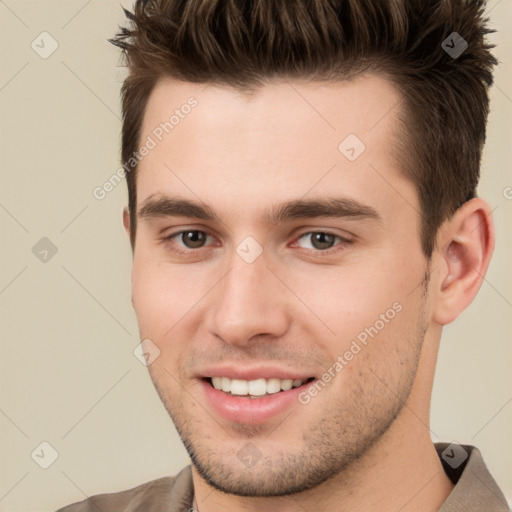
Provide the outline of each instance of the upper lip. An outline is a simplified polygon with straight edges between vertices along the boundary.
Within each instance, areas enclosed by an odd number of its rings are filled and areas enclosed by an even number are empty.
[[[214,366],[202,369],[198,374],[199,378],[218,377],[227,377],[233,379],[247,380],[247,381],[260,379],[263,378],[268,379],[273,378],[299,380],[306,380],[314,375],[310,373],[273,366],[263,365],[248,367],[241,367],[238,365],[229,364],[231,365]]]

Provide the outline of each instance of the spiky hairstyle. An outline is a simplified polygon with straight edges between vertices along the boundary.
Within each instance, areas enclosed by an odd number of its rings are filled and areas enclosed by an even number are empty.
[[[492,68],[497,62],[484,38],[490,31],[484,16],[485,1],[476,0],[136,0],[133,12],[124,10],[129,23],[110,41],[122,49],[130,72],[122,87],[123,130],[122,139],[122,159],[125,167],[138,147],[143,116],[149,96],[158,80],[165,77],[196,83],[210,83],[229,86],[246,93],[255,91],[271,78],[302,79],[314,81],[341,81],[367,71],[383,73],[393,82],[401,94],[406,114],[398,156],[402,172],[415,184],[419,198],[422,218],[421,239],[424,253],[429,259],[434,248],[437,229],[465,202],[476,195],[489,106],[488,88],[492,83]],[[136,242],[136,168],[127,174],[132,245]],[[449,36],[456,32],[469,45],[459,56],[448,50],[464,48]]]

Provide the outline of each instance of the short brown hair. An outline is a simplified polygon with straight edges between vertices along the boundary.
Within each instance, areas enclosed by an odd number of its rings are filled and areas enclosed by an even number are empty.
[[[484,17],[485,1],[479,0],[136,0],[133,12],[124,10],[130,23],[110,41],[123,50],[130,72],[122,87],[123,130],[122,135],[122,161],[127,173],[132,246],[135,242],[136,222],[136,163],[133,158],[138,149],[143,116],[150,93],[158,80],[165,77],[196,83],[211,83],[233,87],[243,92],[251,92],[264,85],[266,80],[277,77],[324,81],[340,81],[367,71],[382,72],[395,84],[404,99],[405,124],[399,157],[403,173],[417,186],[421,210],[421,240],[424,253],[429,259],[434,248],[437,230],[463,203],[475,196],[480,172],[481,151],[484,143],[489,105],[488,89],[492,82],[492,69],[497,62],[489,50],[493,47],[485,43],[485,35],[491,32]],[[461,55],[450,55],[449,48],[454,46],[457,37],[456,32],[468,46]]]

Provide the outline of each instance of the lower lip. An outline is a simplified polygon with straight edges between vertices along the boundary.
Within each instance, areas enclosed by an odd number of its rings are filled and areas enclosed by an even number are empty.
[[[218,414],[225,419],[231,422],[255,425],[263,423],[283,412],[295,404],[300,405],[298,397],[300,393],[315,381],[312,381],[292,389],[262,396],[258,398],[232,396],[220,390],[215,389],[210,383],[205,380],[201,380],[201,385],[207,400]]]

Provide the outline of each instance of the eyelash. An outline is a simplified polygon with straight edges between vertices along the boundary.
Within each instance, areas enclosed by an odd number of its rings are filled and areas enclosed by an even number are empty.
[[[331,255],[345,249],[347,246],[352,245],[354,241],[327,230],[320,230],[318,231],[310,231],[304,232],[297,236],[297,241],[307,235],[318,234],[323,234],[333,236],[341,241],[333,247],[325,250],[311,249],[304,249],[315,255]],[[175,246],[171,247],[173,239],[187,232],[201,232],[211,237],[212,235],[203,230],[191,229],[187,229],[172,233],[164,237],[161,242],[170,247],[173,252],[183,255],[189,255],[194,252],[199,252],[206,247],[202,247],[195,249],[182,249]]]

